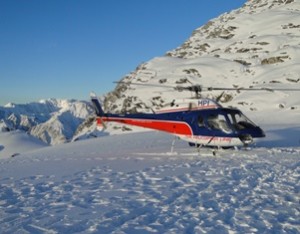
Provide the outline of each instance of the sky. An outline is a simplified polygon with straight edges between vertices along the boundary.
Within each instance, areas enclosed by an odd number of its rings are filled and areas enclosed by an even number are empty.
[[[228,1],[214,0],[144,0],[47,0],[0,0],[0,105],[4,105],[9,102],[18,103],[26,103],[51,98],[88,100],[91,90],[101,95],[113,90],[116,85],[112,82],[119,80],[134,70],[139,65],[150,60],[155,57],[163,56],[167,51],[174,49],[184,43],[191,35],[193,31],[219,15],[242,6],[247,0],[232,0]]]

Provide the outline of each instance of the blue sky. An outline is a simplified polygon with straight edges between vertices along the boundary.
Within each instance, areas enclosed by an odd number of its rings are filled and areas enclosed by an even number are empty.
[[[247,0],[232,0],[228,1],[212,0],[208,1],[196,0],[150,0],[146,1],[138,0],[38,0],[0,0],[0,106],[9,102],[24,103],[49,98],[60,98],[88,100],[90,91],[102,94],[112,90],[115,86],[112,82],[118,80],[136,68],[140,64],[158,56],[163,56],[166,52],[179,46],[191,35],[194,30],[222,13],[238,8],[244,4]]]

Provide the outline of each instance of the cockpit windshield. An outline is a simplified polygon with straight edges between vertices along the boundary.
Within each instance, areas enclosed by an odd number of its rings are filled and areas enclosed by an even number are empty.
[[[256,127],[256,125],[238,110],[232,109],[225,109],[224,111],[216,113],[210,113],[206,115],[199,115],[197,118],[197,126],[200,128],[207,128],[211,130],[216,130],[224,132],[222,133],[230,134],[236,131],[252,128]]]
[[[256,126],[255,124],[239,111],[230,111],[227,116],[228,116],[229,120],[234,128],[238,130],[241,130],[247,128],[252,128]]]

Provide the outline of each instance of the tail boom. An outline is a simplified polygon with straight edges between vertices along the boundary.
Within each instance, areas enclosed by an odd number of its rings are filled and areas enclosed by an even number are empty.
[[[130,125],[147,128],[166,132],[173,134],[184,135],[189,135],[187,136],[193,135],[193,132],[190,126],[186,122],[180,121],[154,119],[148,116],[146,117],[147,114],[143,115],[142,113],[140,117],[133,117],[129,115],[127,116],[119,116],[109,115],[109,114],[101,118],[97,118],[97,122],[98,124],[102,124],[102,122],[115,122]]]

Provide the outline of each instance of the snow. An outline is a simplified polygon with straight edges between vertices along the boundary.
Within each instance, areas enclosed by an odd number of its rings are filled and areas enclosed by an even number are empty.
[[[221,105],[238,107],[252,120],[265,130],[267,137],[256,143],[252,148],[219,150],[214,157],[211,149],[197,149],[188,147],[187,143],[177,140],[172,151],[172,136],[160,132],[139,130],[108,124],[105,132],[99,132],[91,119],[77,126],[92,113],[88,103],[53,99],[27,105],[9,104],[0,108],[0,127],[1,131],[21,128],[55,146],[49,146],[21,131],[0,132],[0,233],[187,233],[300,233],[300,101],[298,92],[242,92],[225,92],[233,98]],[[167,56],[155,58],[143,64],[124,78],[124,82],[136,82],[152,84],[181,85],[201,84],[205,87],[240,87],[299,88],[299,1],[252,0],[247,2],[243,8],[224,14],[198,29],[193,34],[181,47],[169,52]],[[175,92],[171,89],[148,86],[120,85],[115,91],[106,96],[105,106],[109,111],[118,112],[122,110],[150,111],[162,108],[175,99],[191,98],[191,92]],[[215,98],[221,93],[217,91],[202,95]],[[66,144],[57,144],[65,141],[74,141]],[[274,64],[272,58],[280,58]]]
[[[296,141],[291,142],[295,136],[299,138],[300,128],[287,127],[279,129],[267,129],[268,139],[258,143],[253,149],[221,150],[214,157],[210,149],[201,149],[200,152],[187,146],[186,142],[176,141],[174,151],[170,152],[173,138],[166,134],[153,131],[108,136],[37,149],[14,157],[0,160],[0,233],[221,233],[300,233],[299,208],[300,180],[300,144]],[[282,145],[276,146],[280,141]]]
[[[48,146],[45,143],[23,132],[24,131],[16,130],[18,131],[6,132],[1,132],[0,135],[0,159],[5,158],[11,157],[13,155],[19,155],[19,154],[38,149]]]

